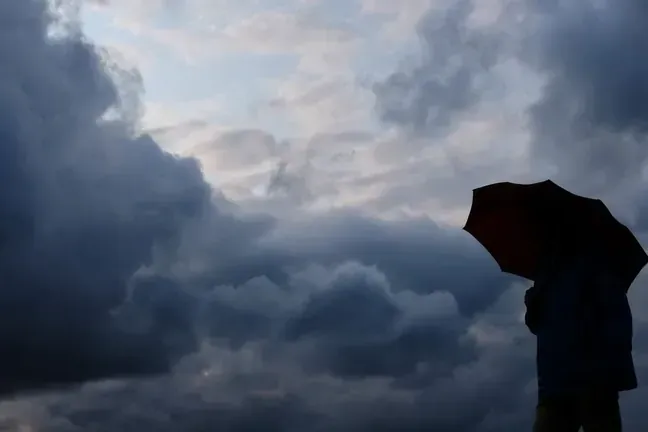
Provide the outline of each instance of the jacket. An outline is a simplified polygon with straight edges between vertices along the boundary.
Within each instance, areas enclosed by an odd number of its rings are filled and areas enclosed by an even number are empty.
[[[638,387],[632,355],[632,315],[625,291],[615,280],[613,272],[606,270],[605,262],[594,256],[582,256],[569,261],[536,279],[536,284],[528,290],[524,300],[528,307],[525,316],[526,324],[537,339],[537,356],[538,391],[541,396],[572,393],[598,389],[617,391],[629,390]]]

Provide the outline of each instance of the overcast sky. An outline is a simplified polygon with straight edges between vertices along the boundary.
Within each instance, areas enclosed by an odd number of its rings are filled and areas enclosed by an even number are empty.
[[[469,209],[472,189],[492,182],[554,180],[573,191],[601,198],[648,245],[648,47],[647,8],[643,0],[104,0],[4,0],[0,2],[0,375],[0,430],[28,432],[199,431],[243,432],[364,431],[515,432],[530,430],[535,405],[534,340],[523,325],[523,296],[529,282],[500,273],[492,258],[461,228]],[[635,319],[635,360],[641,385],[648,380],[648,279],[642,273],[629,293]],[[621,397],[627,432],[640,432],[648,427],[644,405],[648,392],[643,386]]]

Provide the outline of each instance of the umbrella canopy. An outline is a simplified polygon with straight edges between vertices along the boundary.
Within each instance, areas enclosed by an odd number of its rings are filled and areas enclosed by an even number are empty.
[[[607,261],[618,272],[627,290],[638,274],[648,261],[648,256],[631,231],[614,217],[602,201],[573,194],[548,179],[542,182],[530,184],[520,184],[505,182],[485,186],[474,190],[471,210],[464,229],[476,238],[496,260],[502,271],[535,280],[539,267],[553,245],[572,252],[588,248],[595,248],[604,254]]]

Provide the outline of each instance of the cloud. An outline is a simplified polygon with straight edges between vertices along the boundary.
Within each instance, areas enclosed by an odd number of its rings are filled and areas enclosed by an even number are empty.
[[[212,142],[205,143],[190,151],[198,157],[205,152],[209,153],[218,152],[218,155],[210,155],[217,164],[215,171],[223,171],[258,165],[281,154],[281,143],[278,143],[273,136],[265,132],[258,130],[234,130],[236,131],[227,132],[217,138]]]
[[[110,317],[111,310],[122,303],[130,276],[153,259],[154,250],[174,241],[187,221],[199,217],[211,194],[194,160],[176,158],[163,152],[149,136],[133,137],[131,119],[118,117],[114,120],[102,119],[107,110],[121,108],[120,90],[97,49],[76,32],[52,40],[46,35],[51,21],[46,2],[34,1],[1,3],[1,13],[9,19],[0,30],[5,36],[0,47],[0,61],[8,65],[0,85],[2,152],[0,207],[0,255],[0,280],[3,287],[0,303],[2,332],[0,339],[6,349],[0,368],[3,378],[1,392],[5,392],[116,375],[164,372],[173,356],[164,343],[146,335],[138,335],[119,329]]]
[[[148,102],[145,106],[143,125],[144,129],[168,128],[172,126],[189,122],[202,122],[213,121],[214,118],[224,110],[223,102],[217,98],[205,98],[207,99],[170,103]]]
[[[271,11],[256,14],[246,19],[226,27],[223,31],[223,35],[230,41],[236,41],[248,51],[272,52],[294,50],[309,50],[329,44],[346,43],[354,39],[354,34],[342,27],[338,28],[324,25],[314,18],[301,15],[277,13]]]
[[[416,414],[404,401],[436,397],[414,384],[419,377],[451,385],[448,376],[457,364],[469,364],[476,359],[474,343],[459,341],[471,319],[503,292],[510,283],[475,245],[428,221],[393,224],[354,214],[324,215],[319,218],[297,214],[285,219],[240,214],[205,183],[197,161],[166,154],[149,135],[132,135],[137,128],[137,111],[122,109],[122,92],[136,99],[137,88],[121,86],[120,73],[79,32],[48,38],[45,2],[16,0],[2,3],[1,13],[29,26],[3,27],[15,39],[0,46],[0,60],[11,66],[2,82],[0,101],[3,105],[2,176],[5,187],[0,195],[2,251],[0,278],[3,286],[0,342],[7,350],[0,364],[4,396],[18,395],[2,405],[4,426],[49,430],[153,428],[159,430],[197,429],[208,423],[230,430],[270,425],[284,431],[315,419],[350,430],[375,427],[370,406],[395,403],[403,417],[434,425],[438,418]],[[230,133],[225,143],[242,146],[251,134]],[[361,408],[338,419],[334,412],[347,404]],[[216,389],[223,389],[221,410],[211,408]],[[128,399],[130,408],[118,416],[115,410]],[[231,164],[250,162],[240,152]],[[452,269],[472,268],[472,276]],[[65,392],[58,387],[85,384]],[[325,399],[340,390],[341,399]],[[50,388],[50,393],[23,396]],[[104,116],[111,109],[120,115]],[[421,346],[423,339],[437,342]]]
[[[373,94],[367,89],[360,86],[355,76],[351,74],[319,74],[314,77],[309,74],[295,74],[276,84],[276,96],[268,102],[269,114],[284,114],[289,118],[300,136],[311,136],[324,133],[342,133],[350,131],[355,131],[373,126],[374,121],[372,110],[374,99]]]
[[[454,125],[456,117],[477,103],[480,99],[479,80],[500,61],[504,50],[498,35],[484,30],[472,30],[465,25],[473,9],[473,3],[468,0],[456,2],[447,9],[440,12],[433,10],[419,22],[419,34],[423,41],[423,62],[409,71],[398,72],[388,77],[385,82],[376,84],[374,89],[378,103],[378,110],[382,118],[386,122],[409,128],[418,133],[434,134],[446,132],[449,127]]]
[[[643,28],[636,20],[645,11],[639,3],[628,1],[613,4],[606,1],[596,3],[578,2],[574,3],[518,1],[499,7],[500,15],[476,27],[470,21],[476,10],[472,1],[456,2],[442,11],[434,10],[419,23],[419,33],[423,42],[423,59],[416,67],[402,69],[374,87],[383,121],[399,126],[411,133],[439,139],[462,127],[467,116],[489,101],[503,99],[504,72],[512,65],[520,64],[529,69],[531,87],[539,79],[543,82],[540,95],[526,100],[531,136],[529,151],[537,172],[543,162],[552,168],[561,181],[584,193],[613,195],[629,187],[638,177],[645,162],[643,77],[645,68],[640,50],[632,41],[642,37]]]
[[[456,320],[456,309],[437,308],[419,315],[418,302],[426,297],[407,298],[389,294],[385,278],[369,267],[349,263],[330,272],[319,269],[298,278],[300,284],[313,283],[313,292],[303,299],[273,304],[290,305],[285,312],[303,326],[303,318],[312,316],[313,302],[326,306],[324,296],[338,297],[343,305],[335,301],[333,307],[339,312],[355,294],[362,294],[370,305],[391,303],[390,311],[400,311],[399,324],[381,329],[393,331],[393,339],[375,340],[385,335],[362,331],[362,325],[353,325],[354,318],[342,313],[339,326],[346,322],[353,330],[349,336],[332,330],[330,318],[308,328],[319,332],[300,335],[311,339],[287,344],[265,336],[231,349],[206,343],[197,354],[184,358],[172,375],[145,381],[121,381],[87,385],[75,392],[31,398],[6,404],[4,413],[12,413],[13,421],[49,430],[123,430],[136,425],[142,430],[195,430],[216,425],[221,430],[236,431],[259,427],[290,431],[305,427],[347,431],[394,430],[412,430],[435,427],[439,430],[495,430],[477,426],[488,419],[489,412],[513,418],[511,431],[528,421],[528,415],[520,414],[520,402],[531,403],[525,388],[529,380],[532,355],[528,346],[519,346],[514,353],[505,344],[476,346],[472,339],[459,340],[450,325]],[[518,295],[498,303],[500,310],[493,310],[489,316],[511,316],[511,306],[519,309],[519,290]],[[272,303],[260,301],[255,310],[276,311]],[[371,307],[359,320],[366,324],[378,309]],[[435,294],[434,303],[452,305]],[[312,276],[327,275],[332,285]],[[340,283],[346,283],[352,292],[346,294]],[[369,285],[357,282],[358,277],[365,278]],[[512,324],[523,334],[520,322]],[[372,300],[375,290],[384,290]]]
[[[531,108],[532,125],[536,138],[534,149],[537,157],[549,158],[556,163],[563,177],[587,176],[595,188],[612,188],[621,184],[624,189],[639,178],[647,156],[645,123],[648,118],[648,82],[644,77],[648,68],[642,49],[633,42],[647,35],[639,21],[647,12],[642,2],[624,1],[617,3],[603,2],[599,5],[591,5],[586,2],[577,2],[568,6],[557,5],[540,7],[537,29],[534,38],[526,43],[537,51],[537,57],[528,60],[549,76],[542,99]]]
[[[375,430],[415,430],[420,427],[446,427],[450,430],[463,430],[479,423],[488,410],[479,392],[496,386],[502,394],[525,385],[529,378],[529,354],[526,359],[492,352],[490,360],[477,362],[477,346],[469,338],[461,341],[462,328],[453,296],[442,292],[417,295],[407,291],[394,292],[387,278],[373,267],[349,263],[331,268],[312,267],[293,275],[291,281],[275,290],[269,281],[251,281],[231,291],[221,286],[211,292],[215,308],[209,308],[213,331],[236,345],[204,344],[197,353],[184,358],[170,375],[144,381],[123,381],[89,384],[71,393],[40,396],[8,403],[3,408],[15,424],[27,424],[47,430],[121,430],[139,425],[140,430],[199,430],[207,425],[233,431],[262,427],[277,430],[295,430],[314,421],[323,428],[352,431]],[[504,381],[493,363],[505,360],[525,371]],[[423,406],[429,404],[444,409],[424,410]],[[459,412],[450,409],[461,404],[467,406]],[[337,323],[326,316],[336,311]],[[358,309],[357,295],[363,298],[362,308]],[[381,332],[371,331],[371,324],[377,325]],[[180,305],[177,298],[169,304]],[[434,306],[425,309],[423,303]]]
[[[393,40],[402,40],[413,36],[415,26],[421,18],[432,6],[434,2],[430,0],[412,0],[398,3],[387,0],[360,0],[361,10],[363,14],[368,15],[378,16],[386,20],[385,31],[386,36]]]
[[[551,29],[571,28],[569,10],[530,6],[504,10],[495,24],[504,26],[514,39],[503,44],[500,33],[487,25],[467,29],[472,12],[467,2],[458,2],[447,11],[431,10],[419,27],[427,54],[415,69],[403,70],[376,87],[380,114],[398,132],[385,144],[372,133],[350,129],[331,131],[286,143],[261,130],[205,132],[199,161],[165,153],[151,135],[137,134],[139,88],[77,31],[53,39],[47,36],[47,3],[37,0],[7,0],[0,4],[0,13],[7,17],[0,45],[0,62],[8,65],[0,82],[1,133],[0,190],[0,346],[5,347],[0,365],[5,402],[0,405],[0,428],[59,432],[130,430],[271,430],[402,431],[433,430],[453,432],[519,431],[529,426],[534,404],[533,341],[521,322],[523,284],[500,272],[487,254],[467,234],[422,217],[388,221],[369,216],[371,207],[313,213],[286,204],[304,184],[315,201],[345,181],[383,186],[394,180],[397,168],[427,190],[409,196],[416,188],[377,191],[375,199],[403,203],[434,192],[447,204],[458,198],[447,171],[437,172],[444,185],[421,174],[431,169],[449,169],[439,162],[461,156],[456,184],[469,195],[469,185],[493,176],[495,163],[486,157],[512,150],[521,130],[500,132],[511,118],[519,129],[525,122],[510,113],[529,107],[531,130],[522,156],[544,155],[567,175],[570,158],[544,147],[545,104],[602,98],[561,83],[562,77],[597,72],[571,63],[587,45],[585,35],[568,57],[553,50]],[[211,157],[218,172],[254,170],[261,160],[273,159],[264,184],[287,193],[282,214],[245,211],[208,186],[201,170]],[[643,136],[640,102],[615,113],[613,101],[583,116],[559,118],[574,125],[573,136],[631,136],[638,144]],[[547,76],[540,97],[512,97],[497,85],[502,76],[527,70],[566,72]],[[344,163],[362,153],[378,153],[387,169],[352,178],[353,165]],[[644,389],[624,399],[628,430],[644,430],[647,424],[639,409]],[[637,312],[637,362],[640,376],[646,375],[645,313]],[[596,75],[580,77],[593,91],[611,84]],[[634,306],[646,304],[643,278],[632,292]],[[628,17],[632,3],[624,1],[611,16]],[[572,98],[552,98],[555,89],[574,91]],[[573,168],[591,174],[590,165],[572,159]],[[504,119],[497,123],[484,113],[498,108]],[[299,170],[302,155],[312,169],[306,176]],[[316,169],[338,159],[326,176]],[[627,26],[609,30],[618,41]],[[521,28],[513,26],[520,14],[527,20]],[[188,122],[181,131],[205,127]],[[305,102],[298,91],[291,102]],[[289,152],[300,145],[300,158]],[[153,136],[172,133],[166,127]],[[506,143],[492,143],[507,135]]]
[[[350,130],[346,132],[320,133],[305,138],[295,137],[282,140],[265,131],[257,129],[220,129],[198,122],[155,131],[164,147],[199,159],[206,178],[228,197],[247,210],[284,214],[302,210],[319,212],[338,207],[355,206],[367,200],[375,194],[373,184],[362,184],[358,179],[359,173],[370,175],[374,169],[381,169],[374,162],[374,146],[376,137],[371,132]]]

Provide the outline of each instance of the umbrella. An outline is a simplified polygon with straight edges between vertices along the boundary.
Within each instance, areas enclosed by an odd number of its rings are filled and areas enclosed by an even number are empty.
[[[537,183],[521,184],[502,182],[474,189],[471,210],[464,229],[477,239],[496,260],[502,271],[535,280],[538,268],[547,253],[548,239],[558,239],[559,247],[574,251],[580,248],[595,248],[605,254],[605,258],[617,271],[627,290],[643,267],[648,263],[648,256],[631,231],[614,217],[602,201],[573,194],[550,180]]]

